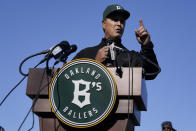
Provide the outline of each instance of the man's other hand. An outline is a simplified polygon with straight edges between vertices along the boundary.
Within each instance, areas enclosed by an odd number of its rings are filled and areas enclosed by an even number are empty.
[[[96,59],[98,62],[102,62],[106,60],[108,57],[109,46],[104,46],[103,48],[99,49],[96,55],[95,61]]]

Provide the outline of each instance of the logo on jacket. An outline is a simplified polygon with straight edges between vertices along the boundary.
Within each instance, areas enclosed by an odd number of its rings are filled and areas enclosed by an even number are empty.
[[[94,60],[86,59],[79,59],[70,62],[64,65],[59,71],[55,73],[50,85],[49,94],[50,104],[53,111],[59,120],[68,125],[72,127],[81,128],[85,128],[90,127],[96,125],[105,119],[111,112],[114,106],[116,99],[117,94],[116,85],[114,80],[111,74],[106,67],[99,63]]]

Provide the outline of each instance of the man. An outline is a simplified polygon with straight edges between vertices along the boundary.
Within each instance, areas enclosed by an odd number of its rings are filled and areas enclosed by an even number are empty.
[[[166,121],[162,123],[162,131],[177,131],[172,127],[172,123],[170,121]]]
[[[5,131],[3,127],[0,126],[0,131]]]
[[[100,62],[106,66],[110,66],[119,67],[123,66],[136,67],[143,67],[145,70],[145,78],[149,80],[154,79],[156,76],[160,71],[157,60],[155,54],[153,50],[153,45],[150,39],[150,35],[144,27],[143,22],[141,19],[139,21],[140,25],[139,29],[135,30],[136,37],[137,41],[141,44],[141,52],[129,51],[123,46],[121,42],[121,38],[123,34],[126,22],[130,15],[130,13],[121,6],[116,4],[112,5],[111,5],[106,8],[103,14],[102,26],[104,31],[104,37],[99,45],[93,47],[89,47],[84,49],[77,54],[74,58],[74,59],[83,58],[87,58],[94,59]],[[111,50],[111,45],[116,48],[115,52],[112,53],[113,50]]]

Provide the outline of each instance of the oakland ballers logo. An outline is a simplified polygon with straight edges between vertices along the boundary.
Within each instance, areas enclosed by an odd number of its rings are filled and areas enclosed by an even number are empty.
[[[96,125],[105,119],[109,115],[113,108],[115,103],[116,99],[117,92],[115,83],[113,78],[108,70],[101,64],[93,60],[87,59],[79,59],[70,62],[64,65],[55,75],[52,80],[50,85],[49,96],[51,107],[56,116],[64,123],[70,126],[78,128],[83,128],[90,127]]]

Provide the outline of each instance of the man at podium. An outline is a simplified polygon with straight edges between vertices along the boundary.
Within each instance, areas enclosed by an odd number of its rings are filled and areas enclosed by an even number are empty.
[[[121,5],[120,5],[115,4],[107,6],[107,7],[103,13],[102,26],[104,32],[104,36],[100,43],[100,44],[97,45],[93,47],[88,47],[80,51],[74,58],[74,59],[83,58],[87,58],[94,59],[100,62],[106,66],[119,67],[123,66],[126,67],[143,67],[144,71],[145,79],[150,80],[154,79],[160,71],[156,56],[153,50],[153,43],[151,42],[150,35],[147,31],[143,24],[143,23],[142,19],[139,20],[139,24],[140,24],[139,28],[135,31],[137,41],[141,44],[141,51],[139,52],[133,51],[129,51],[126,47],[125,48],[121,42],[121,38],[123,34],[126,22],[130,15],[129,11],[125,10]],[[121,69],[117,70],[120,72]]]

